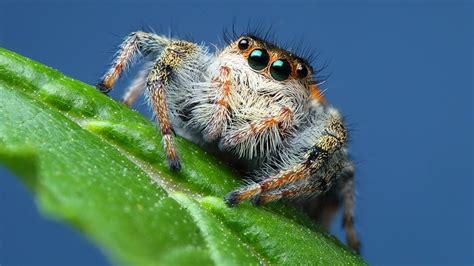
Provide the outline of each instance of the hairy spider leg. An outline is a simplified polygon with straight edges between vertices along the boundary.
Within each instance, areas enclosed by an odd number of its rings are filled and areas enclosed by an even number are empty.
[[[177,41],[171,43],[165,47],[163,51],[148,75],[146,85],[150,98],[163,138],[163,144],[168,164],[171,170],[179,170],[181,166],[180,160],[174,143],[173,130],[169,116],[169,109],[166,100],[166,88],[169,84],[171,76],[174,70],[178,69],[185,58],[191,55],[197,50],[197,46],[195,44],[183,41]]]
[[[347,136],[346,131],[342,122],[339,118],[330,117],[327,122],[326,130],[319,138],[316,144],[308,150],[304,156],[302,161],[284,170],[257,183],[241,188],[226,195],[225,200],[229,206],[234,206],[247,199],[252,198],[258,198],[261,194],[274,189],[281,188],[295,182],[309,178],[326,163],[335,152],[343,147],[346,141]],[[254,199],[253,202],[258,202],[258,199]]]
[[[281,135],[283,135],[293,122],[293,113],[290,108],[285,106],[279,112],[279,113],[261,120],[255,121],[250,122],[243,126],[226,135],[223,141],[224,147],[229,147],[234,146],[247,140],[255,136],[260,134],[264,134],[276,128],[277,132]]]
[[[103,76],[96,86],[101,91],[105,93],[109,92],[113,87],[117,80],[125,69],[131,65],[135,58],[152,54],[156,56],[168,45],[170,44],[171,40],[165,37],[150,33],[138,31],[139,32],[134,32],[128,35],[120,46],[120,48],[116,54],[110,68]]]
[[[355,251],[360,254],[360,243],[358,239],[354,225],[354,217],[355,199],[354,176],[354,168],[351,164],[349,167],[345,167],[338,178],[339,182],[340,192],[342,196],[343,206],[343,227],[346,233],[346,240],[349,246]]]
[[[230,112],[229,99],[231,92],[231,69],[226,66],[221,66],[219,76],[212,79],[213,81],[218,83],[218,87],[213,102],[214,111],[209,119],[209,121],[203,133],[207,139],[212,140],[217,138],[221,135],[222,131],[226,129],[230,118]]]
[[[131,84],[127,87],[121,101],[126,105],[130,107],[132,106],[146,87],[146,79],[149,72],[149,68],[144,68],[138,73],[137,77],[135,77]]]

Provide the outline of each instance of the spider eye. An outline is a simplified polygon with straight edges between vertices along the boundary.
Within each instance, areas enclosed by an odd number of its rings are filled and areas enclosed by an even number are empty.
[[[291,68],[290,64],[287,60],[283,59],[278,59],[272,63],[270,70],[270,73],[273,78],[278,81],[282,81],[288,79],[289,76],[291,72]]]
[[[248,39],[246,38],[241,39],[238,43],[238,48],[241,50],[245,50],[249,48],[249,43],[250,43]]]
[[[299,62],[296,68],[296,71],[297,77],[301,79],[306,77],[308,75],[308,71],[307,67],[300,63]]]
[[[269,60],[269,55],[267,51],[263,49],[254,49],[250,54],[248,58],[248,62],[251,68],[255,70],[261,70],[265,68],[268,64]]]

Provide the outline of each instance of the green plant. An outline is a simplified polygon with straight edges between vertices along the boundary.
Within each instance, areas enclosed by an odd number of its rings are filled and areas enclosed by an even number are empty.
[[[275,203],[264,207],[253,207],[247,203],[235,208],[227,208],[222,200],[224,194],[238,186],[238,175],[195,145],[181,138],[176,138],[184,166],[180,173],[171,173],[165,165],[160,143],[161,139],[154,126],[147,118],[98,92],[93,87],[67,77],[52,69],[0,47],[0,162],[19,176],[32,189],[43,212],[57,219],[64,219],[82,231],[106,253],[112,261],[122,264],[146,265],[213,264],[225,265],[242,264],[365,264],[359,257],[292,207]]]

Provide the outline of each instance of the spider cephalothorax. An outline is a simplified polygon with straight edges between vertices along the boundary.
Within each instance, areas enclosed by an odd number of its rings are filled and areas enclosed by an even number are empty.
[[[181,164],[178,153],[173,142],[173,131],[206,147],[213,146],[221,152],[247,162],[254,170],[249,184],[228,194],[225,199],[229,206],[234,206],[249,198],[256,205],[276,200],[316,196],[324,196],[330,189],[344,204],[344,225],[350,247],[358,251],[358,243],[353,227],[354,190],[353,185],[353,169],[347,153],[347,132],[343,121],[337,110],[328,105],[320,93],[317,82],[313,81],[313,70],[307,61],[261,38],[251,35],[238,37],[222,50],[212,53],[205,47],[193,43],[144,32],[134,32],[125,39],[110,69],[104,76],[98,86],[104,92],[109,91],[123,70],[134,56],[141,55],[150,62],[139,75],[125,95],[123,102],[130,106],[144,88],[155,113],[163,138],[163,144],[169,166],[173,170],[180,170]]]

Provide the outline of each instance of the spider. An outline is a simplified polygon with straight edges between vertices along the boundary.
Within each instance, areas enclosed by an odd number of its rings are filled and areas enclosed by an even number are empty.
[[[339,112],[327,103],[314,79],[314,70],[306,60],[252,33],[234,38],[224,49],[211,52],[208,47],[191,42],[150,33],[139,31],[128,35],[123,42],[110,68],[97,85],[98,89],[105,93],[110,91],[123,71],[129,66],[136,56],[147,60],[145,66],[127,90],[122,101],[125,105],[131,106],[144,89],[152,107],[163,138],[163,144],[167,162],[171,170],[178,171],[181,167],[180,157],[173,140],[175,132],[203,146],[212,147],[236,160],[242,161],[253,170],[248,184],[227,194],[224,199],[228,206],[232,207],[246,200],[258,205],[282,199],[324,197],[332,194],[343,206],[343,225],[348,245],[358,253],[359,247],[353,221],[354,197],[354,169],[348,155],[346,126]],[[322,205],[323,210],[335,209],[332,204]]]

